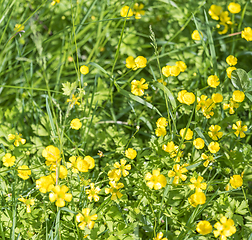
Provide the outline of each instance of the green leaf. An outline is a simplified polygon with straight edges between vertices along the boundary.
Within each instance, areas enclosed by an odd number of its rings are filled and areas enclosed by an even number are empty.
[[[245,70],[241,69],[237,69],[233,71],[232,72],[231,77],[231,81],[235,88],[239,89],[239,90],[244,92],[248,89],[250,84],[249,77]]]
[[[234,214],[232,218],[234,221],[236,226],[237,225],[243,226],[244,225],[243,221],[243,217],[240,215]]]
[[[246,92],[245,93],[246,97],[252,102],[252,95],[250,93]]]
[[[70,96],[73,91],[76,87],[76,82],[72,83],[68,82],[64,83],[62,83],[63,88],[62,86],[63,94],[69,96]]]
[[[236,208],[235,213],[242,214],[240,215],[244,215],[249,211],[247,210],[248,206],[247,202],[244,200],[243,200],[240,205]]]

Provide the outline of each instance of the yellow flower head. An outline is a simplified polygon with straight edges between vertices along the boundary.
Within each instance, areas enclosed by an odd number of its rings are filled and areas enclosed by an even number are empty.
[[[245,96],[244,92],[237,90],[236,89],[233,93],[232,98],[235,102],[243,102],[245,98]]]
[[[56,206],[59,207],[64,207],[65,205],[65,201],[70,202],[72,199],[72,195],[71,193],[67,193],[69,189],[66,185],[64,185],[61,187],[58,185],[52,188],[52,190],[53,192],[49,194],[49,199],[51,202],[55,202],[56,200]]]
[[[226,237],[228,237],[232,235],[236,232],[236,227],[234,225],[234,221],[231,219],[227,219],[224,215],[220,220],[220,222],[215,223],[214,228],[218,229],[213,231],[215,237],[216,239],[219,235],[221,240],[226,240]]]
[[[168,145],[163,144],[165,145],[162,145],[162,149],[167,152],[170,153],[171,153],[176,150],[175,145],[173,141],[171,141],[166,144]]]
[[[219,103],[223,101],[223,96],[221,94],[217,93],[216,94],[212,94],[212,99],[214,103]]]
[[[140,19],[142,15],[143,16],[145,13],[145,11],[141,9],[145,8],[143,7],[145,6],[141,3],[142,4],[136,3],[135,2],[133,9],[134,7],[134,11],[135,17],[136,19]]]
[[[188,170],[182,165],[181,167],[179,164],[175,164],[173,167],[174,171],[173,170],[169,170],[168,175],[168,177],[174,177],[173,184],[176,185],[179,183],[179,179],[182,179],[180,180],[184,181],[188,178],[187,177],[184,173],[186,173]]]
[[[212,226],[209,221],[203,220],[205,221],[200,221],[197,225],[196,230],[197,232],[203,235],[206,235],[212,232]]]
[[[51,165],[50,170],[55,172],[56,171],[60,172],[58,174],[58,175],[60,179],[65,179],[67,176],[67,172],[68,174],[67,168],[65,166],[61,165],[58,167],[55,166],[57,165]],[[52,173],[52,175],[56,180],[56,174],[54,173]]]
[[[200,183],[203,181],[203,177],[199,176],[198,177],[197,179],[194,177],[191,178],[190,181],[192,184],[189,185],[189,188],[192,190],[196,189],[194,190],[197,192],[201,192],[203,188],[203,190],[205,190],[207,186],[207,184],[205,183]]]
[[[21,196],[22,197],[17,199],[22,202],[26,205],[26,211],[27,213],[31,213],[31,206],[35,204],[35,199],[25,199],[25,198]]]
[[[122,173],[123,177],[125,177],[130,173],[126,170],[130,170],[131,169],[131,165],[130,164],[124,165],[126,164],[126,160],[122,159],[120,161],[121,165],[120,166],[119,162],[116,162],[114,165],[115,168],[117,168],[119,169],[115,171],[117,171],[116,174],[119,175]]]
[[[113,169],[108,172],[108,177],[110,181],[113,181],[118,182],[120,180],[121,176],[121,172],[118,172],[117,169]]]
[[[89,67],[85,65],[84,65],[80,67],[80,70],[81,74],[86,75],[89,73]]]
[[[206,103],[207,97],[206,95],[202,95],[199,97],[197,97],[197,103],[196,110],[199,110],[205,107]]]
[[[166,128],[164,127],[158,127],[155,131],[156,136],[160,137],[161,136],[165,136],[167,133]]]
[[[188,128],[185,136],[185,140],[191,140],[193,137],[193,131],[189,128]],[[185,135],[186,128],[182,129],[180,131],[180,135],[183,139],[184,133]]]
[[[247,40],[248,41],[252,41],[252,29],[249,27],[245,28],[244,29],[242,32],[241,37]]]
[[[214,113],[212,110],[215,106],[215,103],[214,103],[213,99],[208,98],[205,102],[205,106],[203,107],[202,108],[203,115],[208,119],[215,114]]]
[[[148,89],[148,84],[144,84],[145,81],[147,81],[143,78],[141,78],[139,82],[138,80],[133,80],[131,83],[131,93],[137,96],[143,96],[144,94],[144,90],[147,89]]]
[[[39,190],[42,193],[46,193],[50,191],[51,191],[51,190],[54,186],[55,182],[54,177],[51,175],[47,175],[49,176],[42,176],[40,179],[36,180],[36,186]]]
[[[126,67],[130,69],[136,70],[137,68],[136,64],[135,63],[134,57],[132,56],[128,56],[130,57],[126,58]]]
[[[162,69],[162,74],[166,77],[172,76],[171,75],[170,68],[172,67],[168,65],[169,66],[164,66]]]
[[[235,126],[235,124],[234,123],[232,129],[237,130],[233,133],[238,137],[239,137],[239,134],[241,138],[244,138],[245,137],[245,133],[243,133],[247,131],[247,127],[246,125],[242,126],[242,121],[237,121]]]
[[[47,161],[46,165],[56,164],[54,163],[58,160],[60,160],[60,150],[56,147],[52,146],[54,145],[50,145],[48,146],[42,151],[42,155]]]
[[[90,183],[90,189],[86,190],[86,194],[88,195],[88,200],[89,198],[90,202],[91,202],[93,198],[95,202],[99,201],[99,198],[98,193],[102,190],[98,187],[95,188],[94,183]]]
[[[211,142],[208,146],[209,151],[212,153],[217,153],[219,150],[220,149],[219,144],[218,142]]]
[[[220,24],[225,24],[226,26],[226,22],[228,24],[232,24],[231,20],[230,22],[231,18],[230,19],[229,15],[228,11],[225,11],[221,13],[220,16]]]
[[[236,67],[228,67],[226,70],[228,78],[232,79],[231,78],[231,75],[234,70],[236,70]]]
[[[205,203],[206,201],[206,197],[204,193],[200,191],[196,191],[195,193],[191,195],[188,199],[189,203],[194,207],[198,206],[196,205],[201,205]]]
[[[220,22],[219,25],[218,23],[216,27],[219,28],[223,29],[217,32],[222,35],[227,33],[228,31],[228,25],[224,22]]]
[[[221,128],[219,125],[211,125],[209,128],[210,132],[209,130],[208,135],[215,141],[216,141],[222,137],[223,136],[223,132],[219,132]]]
[[[20,142],[23,146],[26,142],[26,139],[22,138],[22,134],[15,133],[17,134],[10,134],[9,133],[8,138],[10,141],[15,140],[14,142],[14,146],[18,147],[20,144]]]
[[[117,198],[119,199],[124,195],[118,190],[124,187],[124,184],[122,183],[117,183],[114,181],[110,181],[109,184],[112,187],[108,188],[105,188],[105,193],[107,194],[111,193],[112,194],[111,196],[111,200],[115,200],[113,201],[117,200]]]
[[[194,145],[196,149],[203,149],[205,144],[203,139],[201,138],[197,138],[193,141],[193,145]]]
[[[146,58],[142,56],[139,56],[134,59],[136,60],[134,60],[137,67],[138,68],[142,68],[146,67],[147,61],[147,59]]]
[[[24,30],[24,26],[20,24],[16,24],[14,29],[15,33],[16,31],[19,32]]]
[[[230,181],[229,182],[234,189],[238,189],[237,188],[242,186],[243,184],[243,180],[241,176],[239,175],[234,175],[230,177]]]
[[[76,216],[76,221],[81,223],[78,225],[81,230],[84,230],[86,226],[90,229],[92,229],[93,228],[95,223],[94,221],[97,220],[97,214],[96,214],[89,216],[90,212],[90,209],[88,208],[84,208],[83,210],[82,208],[82,213],[78,213]]]
[[[228,5],[228,9],[230,12],[231,13],[235,14],[240,12],[241,11],[241,7],[240,4],[233,2],[232,2]]]
[[[208,13],[209,13],[209,15],[213,18],[211,19],[218,20],[219,20],[219,17],[222,12],[223,11],[221,6],[215,5],[211,5],[211,6]]]
[[[180,70],[180,72],[184,72],[187,68],[187,65],[182,61],[177,61],[176,64],[177,68],[178,66]]]
[[[76,97],[74,96],[76,95],[72,94],[72,98],[71,99],[67,99],[67,103],[68,102],[72,103],[70,105],[71,109],[74,105],[78,104],[76,105],[80,105],[81,104],[77,101],[81,98],[80,97]]]
[[[187,90],[183,90],[178,93],[178,98],[177,98],[179,102],[189,105],[193,104],[195,101],[195,95],[191,92],[187,92]]]
[[[19,166],[18,169],[18,176],[24,180],[26,180],[30,177],[28,176],[31,175],[31,171],[27,165],[21,165],[23,166]]]
[[[122,7],[122,8],[120,12],[120,15],[123,17],[128,17],[129,20],[129,17],[133,16],[133,10],[132,12],[131,8],[128,7],[130,6],[126,6]]]
[[[216,75],[212,75],[208,77],[207,82],[210,87],[215,88],[220,84],[219,79]]]
[[[167,120],[165,119],[167,118],[161,117],[157,120],[156,125],[158,127],[166,127],[168,124]]]
[[[15,164],[15,160],[16,160],[15,156],[13,156],[9,153],[6,153],[3,157],[2,159],[3,163],[4,166],[9,167],[13,166]]]
[[[226,58],[226,62],[231,66],[233,66],[237,64],[237,58],[232,55],[230,55]]]
[[[77,118],[76,118],[72,120],[70,124],[71,128],[77,130],[79,130],[80,129],[82,125],[81,121]]]
[[[208,166],[210,162],[214,162],[214,156],[212,155],[207,156],[205,153],[202,153],[201,158],[206,161],[203,163],[204,168],[205,167],[207,167]]]
[[[145,180],[148,181],[146,184],[150,189],[154,189],[153,188],[156,190],[160,189],[166,186],[167,181],[166,180],[165,176],[161,174],[159,170],[153,170],[152,173],[152,175],[149,171],[145,176]]]
[[[125,152],[125,156],[128,158],[133,160],[137,155],[137,154],[136,150],[132,149],[133,148],[128,148]]]
[[[225,104],[224,102],[223,107],[224,111],[225,110],[229,108],[229,114],[234,114],[235,112],[234,108],[238,108],[239,107],[239,103],[236,102],[231,98],[230,97],[229,104]]]
[[[72,172],[74,173],[78,173],[79,171],[77,167],[77,164],[78,158],[80,162],[82,159],[81,157],[71,156],[69,159],[70,162],[67,162],[67,168],[71,168]]]
[[[179,67],[175,65],[176,66],[170,66],[170,75],[173,76],[178,76],[180,73],[180,67]]]
[[[163,238],[163,233],[161,232],[159,232],[155,238],[152,239],[155,240],[169,240],[167,238]]]
[[[198,30],[194,30],[191,36],[191,37],[193,40],[197,40],[197,41],[201,40],[202,36],[203,38],[202,32],[200,37],[200,32],[199,34]]]

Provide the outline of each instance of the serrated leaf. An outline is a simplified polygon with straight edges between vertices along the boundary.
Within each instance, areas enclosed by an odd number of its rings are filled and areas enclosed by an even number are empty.
[[[247,210],[248,206],[247,202],[244,200],[243,200],[240,205],[236,208],[235,213],[242,214],[240,215],[244,215],[249,211]]]
[[[241,69],[237,69],[233,71],[232,72],[231,77],[231,81],[234,87],[240,90],[241,91],[245,92],[249,87],[250,83],[249,81],[249,77],[245,70]]]
[[[70,96],[72,92],[75,88],[76,86],[76,82],[72,83],[68,82],[64,83],[62,83],[63,87],[62,86],[63,94],[69,96]]]

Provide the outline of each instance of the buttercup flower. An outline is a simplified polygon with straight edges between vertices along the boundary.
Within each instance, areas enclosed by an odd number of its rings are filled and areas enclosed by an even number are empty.
[[[72,98],[71,99],[67,99],[67,103],[68,102],[72,103],[70,105],[71,108],[73,108],[73,106],[77,104],[78,105],[79,105],[81,104],[77,101],[81,98],[79,97],[75,97],[74,93],[73,95],[72,93]]]
[[[212,75],[208,77],[207,82],[210,87],[215,88],[220,84],[219,79],[216,75]]]
[[[82,213],[78,213],[76,216],[76,221],[81,223],[78,225],[81,230],[84,230],[86,226],[90,229],[92,229],[93,228],[95,223],[94,221],[97,220],[97,214],[96,214],[89,216],[90,212],[90,209],[88,208],[84,208],[83,210],[82,208]]]
[[[77,167],[77,163],[78,159],[80,162],[82,159],[82,157],[71,156],[69,159],[70,162],[67,162],[67,168],[71,168],[71,169],[73,173],[78,173],[79,171]],[[88,166],[87,167],[88,169]]]
[[[217,93],[216,94],[212,94],[212,99],[214,103],[219,103],[223,101],[223,96],[221,94]]]
[[[146,14],[145,13],[145,11],[141,9],[145,8],[143,7],[145,6],[141,3],[142,4],[136,3],[135,2],[133,9],[134,7],[134,11],[135,17],[136,19],[140,19],[142,15]]]
[[[211,6],[208,13],[209,13],[209,15],[213,18],[211,19],[218,20],[219,20],[219,17],[222,12],[223,11],[221,6],[215,5],[211,5]]]
[[[196,110],[199,110],[205,106],[207,97],[206,95],[202,95],[199,97],[197,97],[197,103]]]
[[[133,70],[137,69],[137,67],[135,63],[134,58],[133,56],[128,56],[130,57],[126,58],[126,67],[130,69],[132,68]]]
[[[179,102],[189,105],[193,104],[195,101],[195,95],[193,93],[189,92],[186,91],[188,90],[183,90],[178,93],[178,98],[177,98]]]
[[[211,142],[208,146],[209,151],[212,153],[217,153],[219,150],[220,149],[219,144],[218,142]]]
[[[196,191],[195,193],[191,195],[188,199],[189,203],[194,207],[198,206],[196,205],[201,205],[205,203],[206,201],[206,197],[204,193],[200,191]]]
[[[89,198],[90,202],[91,202],[93,198],[95,202],[99,201],[99,198],[98,193],[102,190],[98,187],[95,188],[94,185],[94,183],[90,183],[90,189],[86,190],[86,194],[88,195],[88,200]]]
[[[125,152],[125,156],[128,158],[133,160],[137,155],[137,154],[136,150],[132,149],[133,148],[128,148]]]
[[[192,190],[196,189],[194,190],[197,192],[201,192],[203,188],[203,190],[205,190],[207,186],[207,184],[205,183],[200,183],[203,181],[203,177],[199,176],[198,177],[197,179],[194,177],[191,178],[190,181],[192,184],[189,185],[189,188]]]
[[[170,75],[173,76],[178,76],[180,73],[180,67],[179,67],[175,65],[176,66],[170,66],[169,71],[170,69]]]
[[[232,24],[231,20],[230,22],[231,18],[229,16],[229,15],[228,11],[225,11],[221,13],[220,16],[220,24]]]
[[[50,145],[48,146],[42,151],[42,155],[47,161],[46,160],[46,165],[48,166],[52,164],[55,164],[56,161],[60,160],[60,150],[56,147],[52,146],[54,145]]]
[[[204,168],[205,167],[207,167],[208,166],[210,162],[214,162],[214,156],[212,155],[207,156],[205,153],[202,153],[201,156],[202,159],[206,161],[203,163]]]
[[[134,95],[139,96],[143,96],[144,94],[144,90],[147,89],[148,89],[148,84],[144,84],[145,80],[144,78],[141,78],[140,81],[136,80],[133,80],[131,83],[131,91]]]
[[[243,102],[245,98],[245,96],[244,92],[237,90],[236,89],[233,93],[232,98],[235,102]]]
[[[165,176],[161,174],[159,170],[153,170],[152,173],[152,175],[149,171],[145,176],[145,180],[148,181],[146,184],[150,189],[154,189],[153,188],[156,190],[160,189],[166,186],[167,181],[166,180]]]
[[[194,145],[196,149],[203,149],[205,144],[203,139],[201,138],[197,138],[193,141],[193,145]]]
[[[240,4],[233,2],[232,2],[228,5],[228,9],[231,13],[235,14],[240,12],[241,11],[241,7]]]
[[[184,72],[186,70],[187,66],[183,61],[177,61],[176,64],[177,68],[178,66],[180,70],[180,72]]]
[[[175,149],[175,145],[173,141],[171,141],[166,144],[168,145],[163,144],[165,145],[162,145],[162,149],[167,152],[169,153],[173,153],[171,152],[175,151],[176,147]]]
[[[244,29],[242,32],[241,37],[247,40],[248,41],[252,41],[252,29],[249,27],[245,28]]]
[[[231,219],[227,219],[224,215],[220,220],[220,222],[215,223],[214,228],[218,229],[213,231],[213,232],[216,239],[219,235],[221,240],[226,240],[227,238],[228,237],[232,235],[236,232],[236,227],[234,225],[234,221]]]
[[[238,108],[239,107],[239,103],[236,102],[231,98],[230,97],[229,104],[224,103],[223,105],[223,109],[225,110],[229,108],[229,114],[234,114],[235,112],[234,108]]]
[[[235,124],[233,124],[232,129],[236,130],[234,133],[238,138],[240,134],[241,139],[242,138],[246,137],[245,136],[245,133],[243,133],[247,131],[247,127],[246,125],[242,126],[242,121],[237,121],[235,126]]]
[[[161,136],[165,136],[167,132],[165,127],[158,127],[155,131],[156,136],[160,137]]]
[[[231,66],[233,66],[237,64],[237,58],[232,55],[230,55],[226,58],[226,62]]]
[[[56,206],[60,207],[64,207],[65,205],[65,201],[70,202],[72,199],[72,195],[71,193],[67,193],[69,189],[66,185],[64,185],[61,187],[58,185],[52,188],[52,190],[53,192],[49,194],[49,199],[51,202],[55,202],[56,200]]]
[[[13,166],[15,164],[15,160],[16,160],[15,156],[13,156],[9,153],[6,153],[3,157],[2,159],[3,163],[4,166],[9,167]]]
[[[236,70],[236,67],[228,67],[226,70],[228,78],[232,79],[231,78],[231,75],[234,70]]]
[[[117,183],[113,181],[110,181],[109,184],[112,187],[110,188],[105,188],[105,193],[107,194],[111,193],[112,194],[111,199],[111,200],[115,200],[113,201],[117,200],[117,198],[119,199],[124,195],[118,190],[124,187],[124,184],[122,183]]]
[[[126,171],[131,169],[131,165],[130,164],[124,165],[126,164],[126,160],[122,159],[120,161],[121,165],[120,166],[119,162],[116,162],[114,165],[115,168],[119,168],[116,170],[118,175],[120,175],[122,172],[123,177],[126,177],[129,173],[130,172]]]
[[[85,75],[89,73],[89,67],[85,65],[84,65],[80,67],[80,70],[81,74]]]
[[[167,65],[169,66],[164,66],[162,69],[162,74],[166,77],[172,76],[171,75],[170,70],[171,66]]]
[[[128,17],[129,20],[129,17],[133,16],[133,11],[128,7],[130,6],[126,6],[122,7],[122,8],[120,12],[120,15],[123,17]]]
[[[55,182],[54,177],[51,175],[47,175],[49,176],[42,176],[40,179],[36,180],[36,186],[39,190],[41,193],[45,193],[51,191],[51,190],[54,186]]]
[[[194,30],[191,36],[191,37],[193,40],[197,40],[197,41],[201,40],[202,36],[203,38],[202,32],[200,37],[200,35],[198,31],[199,30]]]
[[[158,127],[166,127],[168,124],[167,120],[165,119],[167,118],[161,117],[157,120],[156,125]]]
[[[209,221],[203,220],[205,221],[200,221],[197,225],[196,230],[197,232],[203,235],[206,235],[212,232],[212,226]]]
[[[108,177],[110,181],[113,181],[118,182],[120,180],[121,176],[121,172],[118,172],[117,169],[113,169],[108,172]]]
[[[146,58],[142,56],[139,56],[135,58],[135,61],[134,59],[137,68],[142,68],[146,67],[147,61],[147,59]]]
[[[167,238],[163,238],[163,233],[161,232],[159,232],[155,238],[152,239],[155,240],[169,240]]]
[[[193,130],[192,132],[190,128],[188,128],[185,136],[185,140],[191,140],[193,136]],[[186,130],[186,128],[182,129],[180,131],[180,135],[183,139],[184,134]]]
[[[223,29],[217,32],[222,35],[227,33],[228,31],[228,25],[224,22],[220,22],[219,25],[218,23],[216,27],[219,28]]]
[[[213,99],[208,98],[205,102],[205,106],[203,107],[202,108],[203,115],[208,119],[212,117],[211,116],[215,115],[214,114],[214,112],[212,111],[215,106],[215,104],[213,100]]]
[[[31,205],[32,207],[35,203],[35,199],[25,199],[25,198],[21,196],[22,197],[17,199],[22,202],[26,205],[26,211],[27,213],[31,213]]]
[[[238,189],[237,188],[242,186],[243,184],[243,180],[241,176],[239,175],[234,175],[230,177],[230,181],[229,182],[234,189]]]
[[[82,124],[78,118],[76,118],[72,120],[70,124],[70,125],[72,129],[79,130],[81,128]]]
[[[31,175],[31,171],[27,165],[21,165],[23,166],[19,166],[18,169],[18,176],[24,180],[26,180],[30,177],[28,176]]]
[[[18,147],[20,144],[20,142],[23,146],[26,142],[26,139],[22,138],[22,134],[15,133],[17,134],[10,134],[9,133],[8,138],[10,141],[15,140],[14,142],[14,146]]]
[[[180,164],[176,164],[173,166],[174,172],[173,170],[169,170],[168,175],[168,177],[174,177],[173,184],[177,185],[179,183],[179,179],[182,179],[180,180],[184,181],[188,178],[187,177],[184,173],[186,173],[188,171],[185,167],[178,165]]]
[[[221,128],[219,125],[211,125],[209,128],[210,132],[209,130],[208,135],[215,141],[216,141],[222,137],[223,136],[223,132],[219,132]]]
[[[58,175],[60,179],[65,179],[67,176],[67,172],[68,174],[67,168],[65,166],[61,165],[58,167],[55,166],[57,165],[51,165],[50,170],[55,172],[57,168],[58,173],[59,171]],[[52,173],[52,175],[56,180],[56,173]]]

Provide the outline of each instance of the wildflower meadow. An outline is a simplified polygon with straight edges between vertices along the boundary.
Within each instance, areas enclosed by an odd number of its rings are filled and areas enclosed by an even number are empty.
[[[73,240],[77,239],[102,240],[210,240],[252,240],[252,32],[252,0],[221,0],[217,1],[199,0],[43,0],[0,0],[0,199],[1,203],[0,220],[0,240]]]

